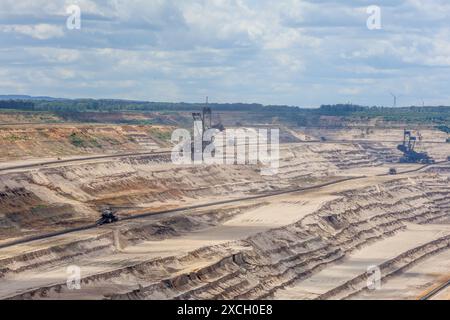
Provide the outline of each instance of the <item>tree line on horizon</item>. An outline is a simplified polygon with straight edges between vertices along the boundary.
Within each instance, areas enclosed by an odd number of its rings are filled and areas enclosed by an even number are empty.
[[[433,123],[433,124],[450,126],[450,106],[415,107],[399,107],[365,106],[349,104],[322,105],[318,108],[305,108],[283,105],[270,105],[238,103],[213,103],[208,105],[214,111],[227,112],[240,112],[263,113],[268,115],[284,117],[292,122],[296,120],[298,125],[314,125],[320,117],[326,116],[335,117],[347,117],[364,120],[364,119],[381,118],[386,121],[405,122]],[[102,100],[86,99],[62,100],[0,100],[0,110],[32,111],[36,112],[43,111],[76,118],[77,113],[90,112],[188,112],[201,110],[205,105],[201,103],[186,103],[150,102],[101,99]]]

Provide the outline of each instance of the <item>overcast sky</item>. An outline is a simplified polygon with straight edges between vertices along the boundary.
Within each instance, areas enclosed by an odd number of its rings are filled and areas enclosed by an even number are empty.
[[[208,94],[212,102],[251,102],[308,106],[349,101],[367,105],[392,105],[391,91],[397,95],[399,105],[450,104],[450,0],[388,0],[384,1],[304,0],[94,0],[0,0],[0,94],[24,94],[63,97],[121,98],[141,100],[199,102]],[[81,30],[68,30],[66,7],[75,3],[81,8]],[[369,16],[366,10],[369,5],[378,5],[381,9],[381,30],[368,30],[366,23]]]

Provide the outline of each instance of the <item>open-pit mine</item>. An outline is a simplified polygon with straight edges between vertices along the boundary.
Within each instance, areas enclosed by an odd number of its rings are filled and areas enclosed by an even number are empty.
[[[261,175],[261,164],[174,164],[171,159],[171,135],[177,124],[143,125],[108,123],[86,123],[78,122],[35,123],[27,125],[3,123],[0,128],[0,299],[380,299],[449,299],[450,260],[450,147],[447,134],[432,127],[420,128],[420,139],[412,139],[417,129],[406,126],[380,127],[371,124],[346,127],[280,126],[279,167],[275,175]],[[410,161],[397,146],[401,144],[427,154],[430,159]],[[224,132],[232,127],[223,112]],[[248,125],[276,127],[262,122]]]

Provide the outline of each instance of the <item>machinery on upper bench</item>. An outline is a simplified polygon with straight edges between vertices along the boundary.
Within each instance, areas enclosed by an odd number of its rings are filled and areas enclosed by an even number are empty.
[[[207,106],[203,108],[201,113],[199,112],[192,113],[192,115],[194,122],[201,122],[202,124],[203,132],[207,131],[209,129],[218,129],[219,131],[223,131],[226,129],[220,121],[220,118],[218,123],[214,125],[212,125],[212,111],[210,107]]]
[[[208,107],[208,98],[206,101],[206,106],[203,108],[201,113],[199,112],[191,113],[194,121],[194,126],[195,134],[202,137],[202,148],[201,153],[210,142],[208,141],[203,141],[203,138],[206,131],[210,129],[216,129],[220,131],[224,131],[225,129],[224,125],[221,123],[220,118],[218,123],[212,126],[212,111],[210,107]],[[194,143],[192,143],[192,156],[195,152],[194,147]],[[201,128],[197,125],[201,122]],[[199,151],[201,150],[196,150]]]
[[[436,162],[425,152],[415,152],[415,148],[417,140],[417,137],[412,135],[412,132],[408,130],[404,130],[404,136],[402,144],[398,145],[397,149],[403,153],[403,155],[400,159],[400,163],[414,163],[431,164]],[[419,135],[419,141],[421,138],[420,133]]]

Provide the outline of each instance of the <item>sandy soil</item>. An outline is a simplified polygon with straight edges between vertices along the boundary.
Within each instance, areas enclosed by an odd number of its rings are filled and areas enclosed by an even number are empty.
[[[135,264],[153,259],[176,256],[208,246],[214,246],[246,238],[252,235],[292,223],[317,210],[322,202],[336,198],[332,196],[308,197],[306,201],[296,195],[286,195],[288,196],[275,197],[270,204],[247,211],[240,215],[227,221],[219,226],[189,233],[179,237],[158,241],[147,241],[123,248],[119,252],[112,255],[78,259],[72,263],[81,267],[83,271],[83,277],[101,272],[107,272],[128,265]],[[23,273],[15,277],[7,277],[2,283],[0,290],[0,299],[34,288],[64,282],[67,277],[66,269],[68,265],[64,265],[38,272],[34,270]],[[97,236],[98,230],[89,230],[72,235],[60,236],[55,239],[35,242],[31,245],[21,245],[11,249],[0,249],[0,260],[14,256],[19,252],[32,251],[50,244],[54,246],[74,241],[78,237],[82,239]],[[273,212],[284,212],[280,215],[274,215]]]
[[[381,287],[377,290],[365,291],[356,295],[351,299],[418,299],[430,291],[438,284],[442,283],[450,278],[450,249],[431,257],[413,266],[402,273],[387,279],[383,282]],[[447,300],[450,298],[448,288],[432,298],[434,299]]]
[[[450,288],[447,287],[446,289],[440,292],[436,295],[431,298],[431,300],[450,300]]]
[[[220,252],[217,247],[225,246],[225,251],[229,253],[249,250],[244,243],[238,242],[252,237],[256,239],[277,228],[283,228],[304,220],[307,225],[323,209],[323,205],[329,203],[341,203],[340,198],[343,192],[353,193],[355,182],[348,181],[315,190],[272,197],[264,199],[267,204],[251,209],[244,210],[238,214],[215,226],[202,228],[164,239],[121,244],[121,239],[114,239],[112,251],[79,257],[68,261],[64,260],[40,267],[26,270],[17,274],[7,273],[1,281],[0,296],[4,298],[17,295],[35,288],[64,284],[67,277],[66,269],[68,265],[73,264],[80,266],[84,277],[121,270],[125,267],[173,257],[180,257],[188,253],[206,249]],[[394,257],[403,252],[450,233],[450,229],[445,225],[423,225],[408,224],[407,229],[394,236],[367,246],[347,256],[343,263],[326,268],[317,274],[293,287],[283,287],[275,293],[275,298],[311,298],[318,294],[323,293],[338,286],[343,282],[365,271],[368,264],[378,264]],[[98,230],[89,230],[17,247],[0,250],[1,259],[14,258],[18,253],[32,252],[58,245],[64,247],[76,240],[85,240],[99,238]],[[390,187],[388,183],[396,183],[402,177],[392,176],[374,176],[358,180],[358,189],[367,192],[386,192]],[[113,293],[118,290],[118,285],[123,291],[133,283],[137,286],[137,282],[124,281],[103,283],[97,290],[91,288],[84,297],[98,298],[107,292]],[[211,265],[211,259],[200,258],[187,262],[172,275],[188,273]],[[116,226],[101,228],[102,232],[112,234],[114,238],[115,230],[120,230],[118,237],[135,222],[123,222]],[[151,222],[157,222],[159,218],[147,218],[138,223],[142,225]],[[241,202],[239,205],[256,205],[258,201]],[[174,217],[191,216],[192,214],[173,214]],[[110,243],[110,240],[96,240],[98,247],[100,242]],[[145,280],[150,285],[151,280]]]
[[[66,299],[70,298],[95,299],[111,298],[130,299],[242,299],[285,298],[289,299],[336,298],[391,298],[394,294],[403,299],[413,299],[448,275],[449,218],[450,172],[447,165],[405,174],[400,174],[420,166],[394,164],[398,159],[395,143],[383,141],[387,136],[400,131],[351,131],[347,132],[304,132],[295,135],[311,138],[328,134],[340,139],[366,139],[376,143],[295,143],[282,146],[279,172],[275,176],[262,177],[258,165],[206,166],[175,166],[166,159],[149,156],[88,160],[4,172],[0,174],[0,241],[91,223],[98,218],[99,208],[104,205],[131,206],[135,209],[119,211],[122,217],[153,210],[159,210],[207,203],[314,185],[349,176],[361,178],[307,191],[292,193],[127,221],[20,245],[0,250],[0,298]],[[385,276],[381,290],[369,293],[364,290],[364,277],[368,265],[382,265]],[[71,264],[81,267],[83,282],[82,291],[72,291],[66,287],[67,269]],[[137,128],[115,128],[112,133],[100,126],[87,133],[103,136],[123,131],[120,135],[131,136],[135,144],[141,134]],[[423,131],[424,139],[431,142],[430,149],[441,158],[447,151],[429,131]],[[36,162],[38,158],[3,162],[0,167]],[[391,167],[396,167],[400,175],[385,175]],[[38,160],[52,159],[52,154]],[[17,143],[31,143],[26,139]]]
[[[427,243],[435,239],[446,235],[450,235],[450,226],[444,225],[409,225],[407,229],[399,233],[394,236],[375,243],[356,251],[348,256],[345,260],[338,264],[323,270],[311,277],[292,286],[279,291],[275,296],[276,299],[315,299],[361,274],[368,272],[369,268],[373,266],[377,266],[386,261],[394,258],[402,253]],[[361,298],[403,298],[412,297],[415,295],[409,290],[405,290],[404,282],[400,280],[401,286],[397,287],[397,291],[393,292],[392,285],[388,285],[394,281],[389,280],[387,284],[383,284],[380,290],[372,291],[368,294],[361,294]],[[446,272],[450,262],[445,260],[449,252],[445,255],[439,257],[447,263],[443,266],[441,265],[441,275]],[[404,274],[407,278],[409,273],[412,269]],[[431,262],[427,261],[427,266]]]

